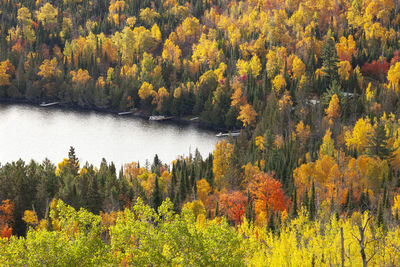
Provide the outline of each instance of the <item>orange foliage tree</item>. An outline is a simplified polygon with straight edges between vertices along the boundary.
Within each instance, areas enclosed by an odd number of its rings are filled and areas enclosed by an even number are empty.
[[[280,182],[276,180],[270,175],[266,173],[262,173],[254,178],[252,182],[249,185],[249,189],[252,196],[254,200],[256,214],[258,217],[260,213],[263,212],[269,216],[270,212],[283,211],[287,208],[288,204],[285,194],[282,190],[282,186]]]
[[[0,238],[7,238],[11,237],[12,233],[12,228],[11,226],[14,220],[13,215],[14,203],[7,199],[8,200],[3,200],[1,205],[0,206]]]
[[[245,210],[245,208],[247,200],[245,196],[242,192],[238,191],[235,191],[231,193],[225,193],[220,195],[220,211],[229,217],[228,218],[228,219],[235,222],[235,224],[240,224],[242,220]]]

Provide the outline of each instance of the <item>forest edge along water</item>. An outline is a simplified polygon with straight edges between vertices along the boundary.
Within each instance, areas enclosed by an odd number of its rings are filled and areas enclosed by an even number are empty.
[[[147,159],[151,163],[156,153],[163,162],[168,164],[180,155],[186,156],[190,153],[195,154],[196,147],[204,158],[212,152],[217,141],[216,132],[201,126],[177,121],[151,121],[133,116],[122,116],[103,112],[84,110],[72,110],[68,108],[61,108],[57,105],[45,107],[35,106],[27,104],[8,104],[0,103],[0,162],[4,164],[11,161],[15,161],[20,158],[26,161],[34,160],[40,162],[46,158],[58,163],[68,156],[68,150],[70,146],[74,146],[78,157],[82,163],[87,162],[98,167],[103,157],[109,162],[114,162],[117,168],[129,162],[138,161],[144,165]]]

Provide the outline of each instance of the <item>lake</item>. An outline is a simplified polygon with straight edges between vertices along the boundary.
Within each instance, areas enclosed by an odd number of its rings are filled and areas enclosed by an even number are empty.
[[[50,107],[45,108],[28,105],[12,105],[0,104],[0,163],[15,161],[21,158],[26,161],[33,159],[40,162],[47,158],[57,164],[68,156],[69,147],[73,146],[81,164],[87,162],[99,167],[102,157],[109,162],[113,161],[118,170],[123,164],[138,160],[143,165],[147,159],[151,163],[156,153],[162,162],[170,164],[179,155],[186,156],[198,149],[203,157],[207,157],[218,141],[215,132],[203,129],[193,125],[183,125],[170,122],[156,122],[130,116],[125,117],[116,115],[93,112],[72,111]]]

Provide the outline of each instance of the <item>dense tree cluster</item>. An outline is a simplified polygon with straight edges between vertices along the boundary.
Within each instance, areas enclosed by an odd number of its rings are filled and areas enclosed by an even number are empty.
[[[107,1],[69,0],[48,2],[24,0],[20,1],[1,1],[0,7],[0,97],[7,100],[58,101],[66,105],[117,111],[133,110],[150,115],[198,116],[201,120],[226,129],[242,129],[238,137],[230,137],[218,143],[213,153],[204,159],[197,153],[186,158],[179,158],[170,165],[162,164],[156,156],[152,164],[128,163],[117,175],[114,165],[103,161],[98,169],[88,164],[81,166],[72,148],[68,158],[56,166],[50,162],[27,164],[21,161],[4,164],[0,169],[0,234],[7,238],[14,234],[28,236],[3,241],[4,252],[0,257],[10,260],[10,265],[21,265],[7,250],[20,246],[22,258],[28,260],[32,249],[40,257],[40,250],[30,243],[48,236],[72,239],[70,249],[65,251],[65,258],[81,262],[83,257],[73,258],[76,249],[91,256],[92,263],[148,265],[206,265],[217,261],[224,265],[296,265],[301,257],[303,265],[399,265],[400,147],[399,83],[400,79],[399,4],[392,0],[342,1],[310,0],[262,1],[201,1],[167,0],[154,2],[133,0]],[[81,224],[81,215],[105,226]],[[95,242],[90,251],[75,245],[82,242]],[[162,242],[169,239],[182,241],[181,245]],[[212,249],[201,238],[212,238]],[[221,244],[232,249],[223,255]],[[142,237],[144,229],[151,229],[151,234]],[[158,247],[147,249],[157,239]]]

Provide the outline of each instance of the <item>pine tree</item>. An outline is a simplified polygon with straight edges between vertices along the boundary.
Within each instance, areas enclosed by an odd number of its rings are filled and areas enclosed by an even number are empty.
[[[384,226],[384,217],[383,215],[384,209],[382,201],[380,201],[378,206],[377,217],[377,225],[378,227],[383,226]]]
[[[338,79],[338,69],[337,65],[338,61],[338,58],[336,50],[336,44],[334,39],[333,38],[333,34],[331,30],[329,30],[325,38],[325,39],[321,52],[321,57],[323,61],[323,68],[330,82],[331,82]]]
[[[359,208],[362,213],[370,209],[370,203],[368,189],[365,193],[363,190],[360,196],[359,203]]]
[[[101,194],[98,186],[98,182],[96,177],[92,177],[90,180],[88,188],[87,199],[87,206],[88,210],[96,214],[101,210],[102,203],[103,203]]]
[[[171,181],[169,185],[168,192],[169,197],[172,201],[175,197],[175,193],[176,195],[175,189],[177,182],[176,172],[175,163],[172,167]]]
[[[267,227],[267,230],[270,231],[274,232],[275,230],[274,212],[272,211],[270,211],[270,214]]]
[[[69,159],[68,164],[68,166],[71,171],[71,173],[75,176],[77,176],[79,171],[79,161],[77,157],[76,156],[74,147],[70,146],[70,149],[68,155]]]
[[[348,211],[348,214],[350,217],[353,212],[354,207],[353,194],[353,190],[351,185],[350,188],[348,192],[347,197],[346,207]]]
[[[245,214],[246,218],[249,223],[253,221],[254,221],[255,217],[255,211],[253,205],[253,201],[249,191],[248,189],[247,196],[247,201],[245,209]]]
[[[377,156],[382,159],[389,159],[393,158],[394,149],[388,147],[388,142],[390,138],[386,133],[385,126],[382,122],[379,122],[376,128],[375,133],[375,134],[369,137],[369,141],[370,145],[368,146],[367,147],[367,155],[372,156]]]
[[[180,201],[182,202],[186,199],[187,191],[186,180],[184,176],[182,175],[181,174],[180,181],[179,191],[180,197]]]
[[[219,209],[219,202],[217,201],[215,210],[214,217],[216,217],[220,216]]]
[[[316,215],[316,198],[314,182],[312,184],[311,197],[309,201],[309,219],[310,221],[315,219]]]
[[[162,195],[159,186],[158,177],[156,177],[155,182],[154,190],[153,191],[151,201],[152,208],[157,211],[159,206],[162,204]]]
[[[302,202],[302,206],[307,207],[305,208],[309,209],[309,201],[308,190],[306,189],[303,195]]]
[[[298,214],[297,208],[298,210],[297,203],[297,193],[296,189],[294,189],[293,198],[292,196],[293,203],[290,216],[291,218],[295,218],[299,215]]]

